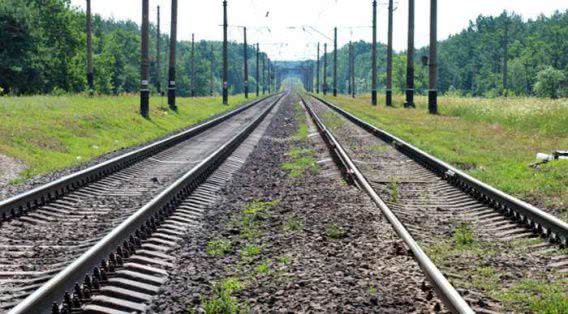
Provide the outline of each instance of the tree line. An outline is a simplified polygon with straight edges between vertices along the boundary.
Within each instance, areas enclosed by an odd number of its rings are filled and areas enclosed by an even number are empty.
[[[85,13],[72,7],[69,0],[1,0],[0,5],[0,94],[46,94],[79,93],[87,91]],[[109,94],[135,93],[139,91],[140,73],[140,28],[134,21],[118,21],[93,15],[94,84],[96,93]],[[177,45],[177,94],[181,96],[189,96],[191,92],[192,80],[196,95],[218,94],[222,87],[222,42],[208,41],[195,41],[195,75],[191,78],[191,42],[181,40]],[[156,92],[156,79],[160,76],[162,89],[166,87],[169,49],[169,36],[162,34],[160,38],[161,46],[161,56],[156,55],[157,26],[152,24],[150,28],[150,38],[151,80],[153,92]],[[240,93],[244,92],[243,73],[243,45],[231,41],[228,48],[228,79],[231,93]],[[256,74],[256,47],[248,45],[249,73]],[[255,75],[249,75],[249,86],[254,87],[256,83]],[[160,69],[156,65],[158,56],[160,60]],[[261,52],[261,60],[267,56]]]
[[[504,12],[497,17],[487,16],[480,16],[465,29],[438,44],[439,62],[439,92],[458,95],[493,97],[503,95],[532,95],[548,97],[568,97],[568,10],[564,12],[557,11],[548,17],[542,15],[533,20],[523,21],[521,17],[514,13]],[[352,43],[355,57],[355,86],[359,92],[369,92],[371,88],[371,44],[362,41]],[[400,93],[406,89],[406,51],[393,54],[393,88]],[[421,63],[421,56],[428,56],[428,47],[416,49],[415,80],[416,92],[426,94],[428,85],[428,68]],[[338,50],[338,89],[344,93],[348,88],[348,45]],[[387,45],[378,44],[378,89],[385,89],[386,81],[386,63]],[[327,82],[331,84],[333,77],[333,52],[328,52]],[[313,59],[304,65],[315,68]]]
[[[439,92],[460,95],[482,96],[517,95],[532,95],[552,97],[568,97],[568,10],[524,22],[518,14],[506,12],[497,17],[480,16],[461,32],[439,43]],[[86,53],[85,13],[71,6],[70,0],[1,0],[0,5],[0,95],[79,93],[87,90],[85,69]],[[140,64],[140,28],[135,22],[104,19],[97,15],[93,16],[93,37],[95,92],[103,94],[135,93],[139,90]],[[182,41],[177,44],[177,93],[182,96],[190,96],[193,79],[196,95],[207,95],[220,92],[222,86],[221,73],[222,69],[221,42],[199,41],[195,43],[195,75],[191,77],[191,42]],[[371,87],[371,44],[363,41],[352,43],[355,60],[355,83],[357,92],[369,92]],[[156,25],[150,26],[151,83],[155,93],[157,76],[161,78],[161,85],[166,86],[169,36],[161,35],[160,69],[156,65]],[[228,67],[230,93],[243,93],[243,45],[231,41],[228,51],[230,61]],[[406,53],[397,51],[393,57],[393,88],[400,93],[406,88]],[[419,94],[427,91],[428,69],[420,63],[421,57],[427,55],[428,47],[416,49],[415,87]],[[341,92],[347,92],[348,70],[348,45],[338,49],[338,87]],[[378,43],[378,88],[384,90],[386,79],[386,45]],[[256,67],[256,52],[254,46],[248,46],[249,83],[254,91]],[[332,81],[333,55],[329,51],[327,74],[330,87]],[[315,70],[315,60],[291,63]]]

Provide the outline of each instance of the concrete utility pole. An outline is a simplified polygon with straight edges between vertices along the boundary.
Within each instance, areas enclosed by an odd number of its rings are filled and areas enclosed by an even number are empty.
[[[388,37],[387,60],[387,71],[386,94],[386,106],[392,106],[392,83],[393,61],[393,4],[393,0],[389,0],[388,9]]]
[[[157,30],[156,51],[156,86],[158,94],[160,95],[162,94],[161,87],[161,63],[160,65],[161,57],[161,42],[160,36],[161,38],[160,29],[160,6],[157,6]]]
[[[509,31],[509,18],[507,14],[508,13],[505,13],[505,17],[506,21],[505,20],[504,41],[504,45],[503,66],[502,80],[503,84],[503,94],[506,98],[508,95],[508,53]]]
[[[223,104],[228,105],[228,44],[227,31],[228,27],[227,8],[227,0],[224,0],[223,3],[224,14],[223,35],[223,97]]]
[[[431,0],[430,23],[430,37],[429,60],[429,92],[428,96],[429,104],[429,112],[432,114],[438,114],[437,103],[437,83],[438,79],[437,66],[437,0]]]
[[[244,32],[244,88],[245,98],[249,99],[248,98],[249,89],[248,78],[248,55],[247,34],[247,29],[245,26],[243,30]]]
[[[323,57],[324,61],[323,70],[323,91],[324,97],[327,93],[327,43],[324,43],[324,53]]]
[[[319,94],[320,92],[320,44],[318,41],[317,48],[317,53],[316,78],[316,93]]]
[[[171,20],[170,43],[169,73],[168,86],[168,102],[170,109],[177,111],[176,100],[176,56],[177,34],[177,0],[172,0],[171,5]]]
[[[257,42],[256,46],[257,50],[256,48],[256,96],[258,97],[260,93],[260,54],[259,45]]]
[[[192,32],[192,36],[191,55],[191,97],[195,97],[195,52],[195,48],[194,35]]]
[[[352,47],[352,42],[350,41],[348,45],[348,83],[347,94],[350,95],[351,95],[352,91],[351,77],[352,73],[352,52],[353,54]]]
[[[86,18],[87,52],[87,77],[88,89],[89,89],[88,93],[92,96],[94,92],[94,82],[93,65],[93,61],[92,57],[93,53],[92,48],[92,23],[91,4],[91,0],[86,0]]]
[[[352,97],[355,98],[356,94],[355,74],[355,55],[354,46],[353,48],[352,57],[351,64],[352,62],[351,75],[351,79],[350,77],[352,84],[351,82],[352,90]]]
[[[407,75],[406,98],[405,107],[415,107],[413,100],[414,92],[414,10],[414,0],[409,0],[408,30],[408,36],[407,59]]]
[[[211,44],[210,49],[211,65],[210,68],[210,95],[213,96],[214,94],[214,64],[215,66],[214,59],[214,49],[213,44]]]
[[[267,70],[268,88],[268,93],[270,94],[272,90],[272,86],[271,71],[271,63],[270,59],[267,58]]]
[[[149,0],[142,0],[142,12],[141,35],[141,71],[140,94],[140,111],[141,115],[145,118],[149,118],[149,89],[148,85],[149,73],[149,48],[148,50],[149,35],[148,31],[149,27]]]
[[[373,31],[372,38],[372,75],[371,80],[372,86],[371,97],[372,105],[375,106],[377,105],[377,48],[377,7],[377,1],[373,0],[373,28],[372,33]]]
[[[334,80],[333,85],[333,96],[336,97],[337,97],[337,54],[338,50],[337,43],[337,27],[335,27],[334,30],[334,63],[333,76]]]
[[[262,87],[263,85],[262,91],[263,95],[266,93],[267,85],[266,66],[266,57],[265,55],[262,59]]]

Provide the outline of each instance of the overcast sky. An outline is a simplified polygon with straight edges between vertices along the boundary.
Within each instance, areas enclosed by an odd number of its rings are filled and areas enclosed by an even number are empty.
[[[371,27],[372,21],[371,0],[228,0],[229,25],[238,26],[247,26],[249,43],[260,42],[261,50],[266,51],[273,60],[291,60],[315,58],[317,42],[327,42],[330,50],[332,45],[333,27],[338,26],[338,39],[340,47],[351,40],[371,40]],[[549,15],[556,10],[564,11],[568,9],[568,0],[438,0],[439,13],[438,38],[442,40],[468,26],[470,20],[474,19],[479,15],[499,15],[503,10],[514,11],[525,19],[534,18],[542,14]],[[222,0],[178,0],[178,40],[188,40],[194,32],[197,40],[204,39],[222,40]],[[121,20],[133,20],[139,24],[141,19],[141,0],[92,0],[92,10],[96,14]],[[395,1],[394,24],[394,50],[406,50],[407,14],[407,0]],[[429,30],[429,0],[416,0],[416,47],[427,46]],[[156,6],[160,4],[162,13],[161,22],[163,32],[169,33],[170,0],[150,0],[151,10],[150,23],[156,22]],[[378,13],[378,37],[380,42],[386,42],[387,34],[387,0],[379,0]],[[242,42],[242,30],[232,26],[229,30],[229,40]],[[84,10],[86,0],[72,0],[73,5]]]

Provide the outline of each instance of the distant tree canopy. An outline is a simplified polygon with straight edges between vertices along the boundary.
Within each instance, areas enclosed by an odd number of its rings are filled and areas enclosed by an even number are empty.
[[[442,93],[483,96],[492,96],[504,94],[535,95],[546,97],[568,97],[568,10],[524,22],[520,16],[505,12],[497,17],[480,16],[461,32],[439,43],[439,88]],[[0,91],[11,94],[64,93],[84,92],[86,88],[86,52],[85,13],[71,7],[70,0],[0,0]],[[96,92],[106,94],[134,93],[138,91],[140,70],[140,29],[135,22],[104,19],[95,15],[93,19],[93,35],[95,86]],[[179,95],[186,96],[190,94],[191,79],[194,81],[196,95],[207,95],[212,90],[217,93],[221,90],[221,43],[201,41],[195,44],[195,76],[191,78],[191,42],[178,42],[177,85]],[[361,41],[354,43],[356,85],[358,93],[370,91],[371,63],[371,44]],[[243,44],[229,43],[229,77],[230,93],[243,92]],[[156,73],[160,73],[161,85],[166,86],[169,37],[163,34],[161,38],[162,53],[159,70],[156,65],[156,29],[153,24],[150,29],[151,82],[156,86]],[[393,63],[393,87],[400,92],[405,89],[406,53],[395,53]],[[343,92],[347,91],[348,47],[344,46],[338,52],[338,89]],[[428,47],[417,50],[415,87],[419,93],[424,93],[427,87],[427,68],[420,64],[420,56],[427,55]],[[384,89],[386,78],[386,45],[378,44],[379,87]],[[254,47],[249,46],[249,82],[251,87],[255,86],[256,59]],[[328,84],[332,84],[332,54],[328,53]],[[314,60],[296,64],[315,67]],[[504,57],[507,56],[508,70],[504,73]],[[504,86],[503,74],[507,76],[508,86]]]
[[[520,16],[506,12],[497,17],[480,16],[474,21],[470,21],[469,27],[458,34],[438,43],[439,57],[439,90],[443,93],[450,92],[464,95],[487,96],[497,96],[505,93],[517,95],[535,95],[551,97],[568,97],[568,14],[568,10],[564,12],[556,12],[549,17],[542,16],[524,23]],[[356,59],[356,84],[358,91],[370,92],[371,64],[371,44],[364,42],[354,42],[354,52]],[[406,52],[393,55],[393,87],[399,91],[404,91],[406,80]],[[421,93],[425,93],[427,88],[428,70],[421,62],[420,57],[428,55],[428,47],[416,50],[415,78],[416,90]],[[343,92],[347,91],[348,63],[348,47],[345,46],[338,51],[338,88]],[[378,43],[378,62],[379,88],[386,88],[386,46]],[[508,87],[503,86],[504,64],[506,54],[508,68],[506,72]],[[332,81],[332,67],[328,67],[328,82]],[[328,53],[328,60],[332,60],[332,53]],[[505,45],[508,49],[505,55]]]
[[[0,90],[10,94],[65,93],[85,92],[87,88],[86,73],[86,48],[85,13],[72,8],[69,0],[0,0]],[[110,94],[131,93],[138,91],[140,78],[140,27],[132,21],[119,21],[103,19],[96,14],[93,18],[93,39],[95,88],[98,93]],[[221,42],[197,41],[195,45],[195,91],[197,95],[208,95],[212,89],[217,94],[222,88],[221,75],[222,71]],[[191,77],[191,42],[182,41],[177,44],[177,93],[184,96],[190,95]],[[169,50],[169,36],[162,34],[161,43],[160,69],[156,68],[156,28],[153,24],[150,29],[150,43],[151,77],[155,92],[156,72],[160,71],[161,85],[166,87]],[[243,79],[243,44],[229,43],[229,79],[230,93],[242,93],[244,88]],[[249,73],[254,74],[256,70],[256,52],[254,46],[248,46]],[[249,86],[256,84],[254,75],[249,75]],[[267,57],[263,52],[261,58]]]

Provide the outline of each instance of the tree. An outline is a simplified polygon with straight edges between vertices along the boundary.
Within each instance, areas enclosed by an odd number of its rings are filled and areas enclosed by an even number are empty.
[[[562,71],[558,70],[551,66],[549,66],[537,74],[537,81],[535,85],[535,91],[539,96],[544,97],[549,97],[555,99],[558,97],[560,90],[561,85],[565,80],[565,76]]]

